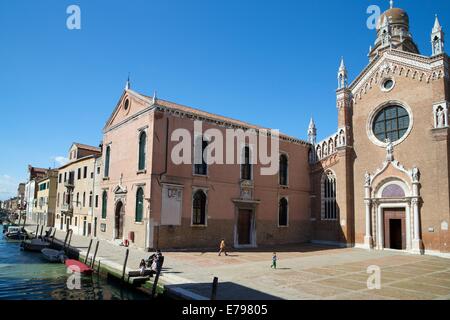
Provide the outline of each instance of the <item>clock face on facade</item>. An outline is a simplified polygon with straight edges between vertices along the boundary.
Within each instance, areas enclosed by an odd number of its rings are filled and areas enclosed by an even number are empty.
[[[387,138],[392,142],[398,141],[403,138],[406,134],[410,125],[410,118],[408,112],[402,107],[398,105],[390,105],[378,111],[374,118],[372,128],[374,136],[381,142],[385,142]]]

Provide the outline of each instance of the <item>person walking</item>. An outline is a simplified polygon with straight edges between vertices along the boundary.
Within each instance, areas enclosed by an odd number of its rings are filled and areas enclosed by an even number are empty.
[[[273,253],[272,262],[271,268],[276,269],[277,269],[277,254],[275,253]]]
[[[220,247],[219,254],[220,257],[222,253],[225,253],[225,256],[228,256],[228,253],[226,251],[226,244],[224,239],[222,239],[220,243]]]

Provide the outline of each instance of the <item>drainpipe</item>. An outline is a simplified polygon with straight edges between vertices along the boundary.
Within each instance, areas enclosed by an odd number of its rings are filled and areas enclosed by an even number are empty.
[[[159,176],[158,183],[161,188],[161,182],[162,176],[166,174],[168,170],[168,156],[169,140],[168,142],[169,136],[169,123],[170,125],[169,119],[169,115],[166,119],[166,126],[165,145],[165,165],[164,170]],[[154,247],[159,248],[159,236],[160,220],[158,224],[156,227],[156,244],[154,244]]]
[[[161,181],[163,174],[164,176],[167,172],[168,166],[168,147],[169,141],[168,143],[169,127],[169,117],[167,117],[166,120],[166,127],[165,144],[165,166],[164,171],[160,174],[159,178],[159,182]]]

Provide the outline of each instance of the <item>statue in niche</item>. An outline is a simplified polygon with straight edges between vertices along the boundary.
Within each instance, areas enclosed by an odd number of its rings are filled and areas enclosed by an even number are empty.
[[[371,176],[367,171],[365,174],[365,186],[370,186],[371,180]]]
[[[393,161],[394,159],[394,154],[393,156],[394,151],[394,147],[393,144],[389,138],[385,140],[386,146],[387,156],[387,160],[389,161]]]
[[[345,145],[345,134],[343,130],[341,130],[339,135],[340,145],[343,146]]]
[[[445,113],[443,109],[441,108],[439,108],[437,112],[437,116],[438,122],[437,124],[438,128],[441,128],[445,126]]]
[[[420,172],[418,168],[416,167],[415,166],[412,170],[412,178],[413,182],[418,182],[420,178]]]

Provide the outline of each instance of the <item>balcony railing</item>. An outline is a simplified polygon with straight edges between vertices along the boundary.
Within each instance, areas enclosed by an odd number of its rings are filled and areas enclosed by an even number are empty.
[[[74,179],[70,179],[65,182],[64,183],[65,187],[70,188],[74,188],[75,184],[74,186]]]
[[[68,204],[63,204],[61,210],[63,213],[68,214],[73,214],[73,206]]]

